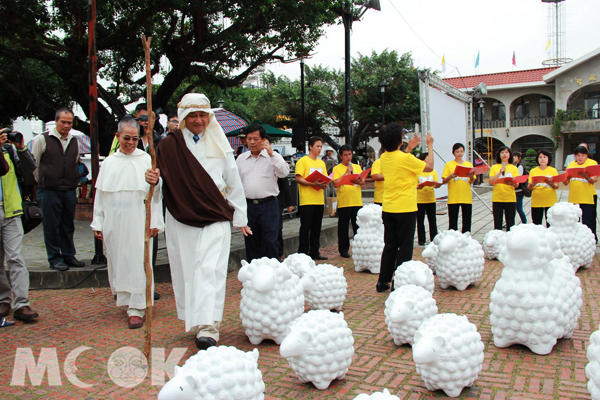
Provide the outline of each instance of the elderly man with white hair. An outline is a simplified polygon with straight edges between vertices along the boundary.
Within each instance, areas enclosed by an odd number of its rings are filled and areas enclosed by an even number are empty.
[[[112,292],[115,296],[117,306],[127,306],[128,322],[130,329],[142,328],[146,305],[146,277],[144,267],[144,253],[145,223],[146,215],[144,201],[150,186],[145,182],[143,174],[152,165],[150,156],[144,151],[137,148],[139,137],[139,126],[135,118],[125,118],[119,122],[117,137],[119,148],[104,161],[96,182],[96,189],[93,220],[91,226],[96,238],[104,241],[108,264],[108,276]],[[162,199],[159,186],[156,186],[151,205],[151,237],[163,230]]]
[[[157,171],[148,170],[145,176],[148,183],[155,183],[162,176],[162,189],[166,208],[165,231],[178,317],[185,321],[185,329],[196,333],[195,344],[201,350],[215,345],[219,339],[219,331],[224,309],[226,277],[230,250],[231,232],[231,221],[244,235],[253,234],[247,224],[246,199],[231,147],[210,106],[209,100],[204,94],[185,94],[178,106],[179,128],[167,135],[162,141],[157,153]]]

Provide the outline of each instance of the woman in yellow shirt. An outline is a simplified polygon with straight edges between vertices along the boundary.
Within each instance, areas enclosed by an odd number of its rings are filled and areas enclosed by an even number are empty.
[[[492,197],[492,205],[494,224],[494,229],[498,230],[502,230],[504,215],[506,222],[507,233],[514,224],[516,211],[516,196],[515,189],[519,185],[513,182],[497,182],[499,178],[510,177],[517,177],[519,174],[517,167],[511,164],[512,158],[512,152],[507,146],[501,146],[496,157],[496,163],[490,168],[489,177],[489,183],[494,186]]]
[[[447,162],[442,173],[442,184],[448,184],[448,207],[449,229],[458,230],[458,219],[459,209],[462,209],[462,233],[470,232],[471,228],[472,206],[472,198],[471,185],[475,179],[474,172],[469,173],[467,177],[459,177],[454,171],[458,165],[470,168],[474,168],[471,163],[463,160],[465,148],[463,144],[459,143],[455,143],[452,148],[452,152],[455,158],[454,161]]]
[[[594,219],[594,199],[593,197],[596,193],[594,186],[598,179],[597,176],[591,177],[585,172],[579,172],[580,178],[569,178],[565,181],[565,185],[570,185],[568,201],[574,204],[578,204],[582,211],[581,221],[584,225],[588,226],[593,234],[595,231],[594,226],[596,222]],[[568,168],[580,168],[595,164],[588,158],[589,152],[587,148],[583,146],[579,146],[574,150],[575,160],[569,164]]]
[[[551,180],[551,177],[559,175],[557,171],[554,167],[549,166],[552,160],[552,155],[548,150],[542,149],[537,152],[536,161],[539,166],[529,171],[529,181],[528,188],[532,190],[531,201],[531,216],[534,224],[541,225],[545,215],[546,217],[546,227],[549,226],[547,219],[547,210],[557,202],[557,197],[556,190],[559,185]],[[533,183],[532,178],[536,176],[542,176],[546,177],[543,183]]]
[[[404,131],[403,126],[395,122],[382,127],[379,137],[380,142],[386,151],[381,157],[381,173],[384,177],[385,183],[382,208],[382,218],[384,225],[384,248],[382,253],[380,273],[376,288],[379,293],[388,290],[396,268],[404,262],[412,259],[414,237],[417,208],[417,190],[418,174],[422,172],[429,172],[433,170],[433,139],[429,132],[426,137],[426,141],[429,153],[425,161],[420,160],[409,152],[420,142],[420,137],[413,136],[405,153],[399,149],[402,142]]]
[[[428,219],[430,240],[432,241],[437,234],[436,207],[436,198],[434,188],[440,187],[442,183],[438,183],[438,173],[434,169],[430,172],[423,172],[418,175],[418,183],[419,185],[427,181],[436,183],[435,186],[417,186],[417,234],[419,246],[424,246],[426,237],[424,221],[426,214]],[[420,160],[426,160],[428,153],[424,152],[419,155]]]

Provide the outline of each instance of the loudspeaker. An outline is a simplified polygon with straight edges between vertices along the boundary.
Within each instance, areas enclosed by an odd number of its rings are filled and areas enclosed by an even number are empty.
[[[292,128],[292,145],[295,149],[296,148],[300,145],[304,148],[305,147],[306,139],[305,127],[301,125],[294,125]]]

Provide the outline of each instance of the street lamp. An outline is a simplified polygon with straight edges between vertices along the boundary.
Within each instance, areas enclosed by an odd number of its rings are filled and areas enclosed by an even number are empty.
[[[386,86],[388,86],[388,83],[384,80],[378,85],[381,91],[382,109],[382,126],[385,125],[385,94]]]
[[[479,107],[480,126],[481,132],[481,138],[483,142],[483,114],[485,101],[481,99],[478,101]]]
[[[225,102],[221,97],[217,102],[217,103],[219,107],[219,108],[223,108],[223,106]]]

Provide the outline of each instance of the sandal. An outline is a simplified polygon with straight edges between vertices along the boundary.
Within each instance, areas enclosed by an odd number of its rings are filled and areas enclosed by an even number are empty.
[[[15,323],[7,320],[5,318],[1,318],[0,323],[0,328],[5,327],[11,326],[15,325]]]

